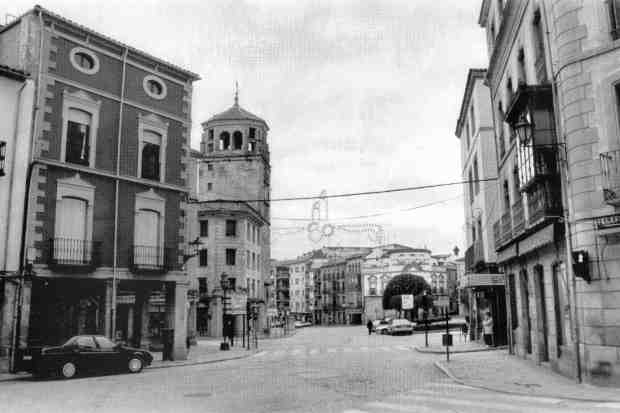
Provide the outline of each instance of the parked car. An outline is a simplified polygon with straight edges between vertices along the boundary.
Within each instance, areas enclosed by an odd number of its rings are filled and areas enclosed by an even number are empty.
[[[383,319],[381,320],[377,320],[373,321],[373,331],[378,334],[385,334],[386,329],[389,325],[390,319]]]
[[[391,335],[404,334],[412,334],[414,326],[409,320],[403,319],[393,319],[389,324],[386,329],[386,333]]]
[[[78,374],[89,372],[94,373],[118,371],[127,371],[131,373],[139,373],[145,367],[151,364],[153,357],[148,351],[134,348],[115,343],[104,336],[80,335],[71,338],[61,346],[27,349],[22,352],[21,359],[22,370],[30,372],[37,376],[59,375],[67,379],[71,378]]]
[[[308,322],[299,321],[295,321],[294,326],[296,328],[300,328],[307,327],[312,325],[312,323]]]

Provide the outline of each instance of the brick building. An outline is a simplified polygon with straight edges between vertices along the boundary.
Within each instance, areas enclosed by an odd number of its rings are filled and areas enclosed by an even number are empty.
[[[220,286],[222,274],[227,276],[232,290],[245,301],[258,308],[260,314],[257,328],[263,329],[266,325],[265,281],[269,279],[271,268],[270,253],[270,167],[267,122],[240,107],[236,92],[233,106],[227,110],[210,118],[202,124],[203,130],[200,152],[192,151],[189,170],[192,187],[188,216],[190,239],[198,239],[203,243],[197,258],[188,261],[187,267],[191,279],[202,292],[197,311],[197,320],[201,323],[198,328],[211,336],[222,335],[222,299],[224,292]],[[234,310],[233,323],[237,335],[242,333],[246,308]]]
[[[78,333],[100,333],[144,347],[160,337],[162,328],[174,328],[173,358],[185,358],[187,278],[182,270],[184,246],[184,209],[192,88],[197,75],[112,39],[35,5],[31,10],[0,29],[0,61],[33,74],[36,90],[32,160],[35,165],[31,183],[26,245],[34,251],[34,279],[25,283],[20,333],[21,344],[54,345]]]

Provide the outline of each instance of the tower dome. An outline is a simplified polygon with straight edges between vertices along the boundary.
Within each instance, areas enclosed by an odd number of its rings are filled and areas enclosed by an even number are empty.
[[[238,89],[235,93],[234,103],[232,107],[231,107],[225,111],[215,115],[208,119],[204,124],[208,125],[215,122],[225,121],[223,122],[238,121],[249,121],[261,123],[267,130],[269,129],[267,124],[265,120],[254,114],[242,108],[239,104],[238,93]]]

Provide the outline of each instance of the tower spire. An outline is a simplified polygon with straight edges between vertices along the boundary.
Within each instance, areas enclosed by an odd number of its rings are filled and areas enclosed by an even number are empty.
[[[238,96],[239,90],[238,83],[239,82],[235,81],[235,90],[234,101],[234,105],[237,106],[239,105],[238,100]]]

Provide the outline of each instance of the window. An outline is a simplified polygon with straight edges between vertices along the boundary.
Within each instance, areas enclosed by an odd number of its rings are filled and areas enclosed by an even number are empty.
[[[206,294],[208,290],[207,287],[207,278],[201,277],[202,278],[198,278],[199,285],[198,290],[199,294],[204,295],[202,294]]]
[[[518,166],[515,166],[513,170],[513,182],[514,188],[513,186],[514,191],[514,195],[513,199],[517,200],[521,198],[521,194],[519,188],[520,188],[519,171]]]
[[[160,151],[161,141],[161,135],[146,129],[143,133],[143,137],[141,157],[141,178],[159,181],[160,179],[160,163],[161,155]]]
[[[503,190],[504,210],[509,212],[510,208],[510,199],[509,192],[510,194],[508,180],[504,180],[503,185]]]
[[[201,267],[205,267],[208,266],[208,250],[206,249],[203,249],[199,250],[199,264]]]
[[[210,153],[214,151],[214,147],[213,143],[208,143],[207,146],[207,152],[209,152]]]
[[[91,120],[91,116],[89,113],[75,109],[69,109],[69,118],[67,124],[66,152],[65,161],[67,162],[89,166],[89,156],[90,152],[89,141]]]
[[[246,250],[246,266],[249,270],[251,266],[251,252],[248,250]]]
[[[250,152],[254,152],[255,148],[255,142],[251,141],[249,142],[248,143],[248,151]]]
[[[208,237],[209,229],[209,224],[208,226],[209,221],[207,220],[201,220],[200,223],[200,236],[203,237]]]
[[[254,252],[252,252],[252,269],[255,270],[256,270],[256,256]],[[295,281],[299,281],[298,279]]]
[[[512,79],[510,78],[508,78],[506,85],[506,98],[509,106],[512,102],[513,94],[513,90]]]
[[[504,128],[505,124],[505,116],[503,108],[502,101],[498,102],[497,115],[499,130],[499,132],[497,136],[499,148],[500,158],[504,156],[506,151],[505,144]]]
[[[237,233],[237,221],[235,220],[226,220],[226,224],[225,222],[226,227],[225,232],[226,236],[228,236],[235,237]]]
[[[220,134],[220,142],[219,149],[222,150],[226,150],[230,149],[230,135],[229,133],[225,131]]]
[[[213,187],[213,184],[210,182],[208,182],[207,185],[207,191],[212,191]]]
[[[369,295],[377,295],[377,278],[376,276],[372,276],[368,278],[369,284]]]
[[[209,129],[208,132],[208,139],[209,141],[213,141],[214,139],[214,131],[213,129]]]
[[[517,83],[519,85],[526,85],[527,83],[525,67],[525,60],[524,49],[520,48],[518,52],[517,60],[518,64]]]
[[[99,71],[100,65],[98,58],[95,53],[87,49],[80,47],[76,47],[71,50],[70,55],[70,61],[73,67],[77,70],[83,73],[91,75],[96,73]]]
[[[94,100],[87,93],[80,91],[73,93],[63,90],[63,129],[61,137],[61,160],[72,163],[93,167],[94,161],[100,107],[101,101]]]
[[[243,142],[242,133],[239,131],[235,131],[233,134],[233,144],[234,150],[238,150],[242,149]]]
[[[5,175],[5,171],[4,170],[5,166],[6,152],[6,146],[7,146],[6,142],[2,141],[0,141],[0,177]]]
[[[610,25],[610,32],[613,40],[619,39],[620,35],[620,1],[616,0],[608,0],[611,27]]]
[[[251,224],[248,222],[246,222],[246,239],[249,241],[251,241]]]
[[[209,171],[213,171],[213,164],[209,163],[207,165],[207,170]]]
[[[542,84],[547,82],[547,77],[545,60],[544,49],[544,33],[541,18],[541,13],[539,9],[537,9],[534,14],[533,25],[533,34],[536,51],[535,56],[535,61],[536,75],[538,83]],[[610,1],[610,3],[618,3],[615,1]]]
[[[112,341],[106,337],[102,336],[96,336],[95,339],[97,344],[100,349],[107,350],[115,349],[117,345]]]
[[[236,249],[226,249],[226,253],[225,251],[226,257],[226,265],[235,266],[236,264]]]
[[[82,348],[95,349],[96,349],[96,346],[93,337],[89,336],[79,336],[76,341],[77,346]]]
[[[143,88],[148,96],[154,99],[160,100],[166,97],[167,90],[165,82],[161,79],[153,75],[147,75],[143,80]]]
[[[473,168],[474,172],[473,171],[474,179],[474,191],[476,195],[479,194],[480,188],[479,178],[478,165],[477,158],[474,158],[473,164]]]
[[[139,114],[138,127],[138,136],[139,142],[138,163],[137,168],[138,174],[141,178],[159,181],[163,181],[165,177],[165,158],[167,138],[168,123],[152,113],[145,116]]]
[[[256,128],[249,128],[249,138],[250,140],[254,140],[256,137]]]
[[[136,194],[135,205],[134,239],[133,262],[134,265],[151,267],[160,267],[164,265],[163,246],[163,240],[165,217],[165,199],[156,194],[152,187],[150,190]]]

